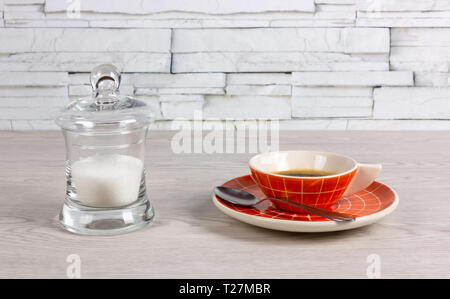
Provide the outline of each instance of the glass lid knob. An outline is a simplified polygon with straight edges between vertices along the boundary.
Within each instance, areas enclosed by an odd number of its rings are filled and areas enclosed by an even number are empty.
[[[108,105],[116,103],[119,99],[119,88],[121,79],[121,75],[119,70],[113,65],[107,64],[103,64],[93,69],[91,73],[90,78],[91,85],[93,89],[95,100],[98,105]]]

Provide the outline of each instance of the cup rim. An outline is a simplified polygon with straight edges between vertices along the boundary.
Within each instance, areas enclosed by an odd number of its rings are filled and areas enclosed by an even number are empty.
[[[273,176],[292,179],[302,179],[300,180],[308,179],[315,180],[325,178],[330,178],[342,176],[352,172],[358,167],[358,162],[352,158],[347,156],[330,152],[314,151],[303,150],[297,151],[275,151],[257,154],[250,159],[248,163],[250,168],[254,170],[268,175]],[[291,176],[277,174],[263,170],[259,168],[254,165],[256,158],[265,155],[273,154],[275,153],[281,154],[284,153],[288,154],[297,153],[309,153],[322,154],[330,156],[335,156],[347,159],[353,162],[354,166],[350,169],[344,172],[340,172],[336,174],[331,175],[311,177]]]

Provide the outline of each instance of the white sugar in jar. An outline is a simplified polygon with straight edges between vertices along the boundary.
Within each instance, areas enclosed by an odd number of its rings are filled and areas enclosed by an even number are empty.
[[[92,87],[92,95],[72,101],[56,116],[56,123],[61,127],[66,147],[66,189],[64,203],[59,216],[59,222],[64,229],[74,233],[89,235],[114,235],[126,233],[140,229],[151,223],[154,217],[154,210],[149,200],[145,180],[145,159],[147,134],[150,124],[154,121],[155,112],[153,108],[142,101],[120,93],[121,73],[114,65],[100,65],[92,70],[90,83]]]
[[[73,163],[71,167],[71,174],[74,186],[80,203],[87,206],[96,207],[118,207],[127,205],[135,202],[138,198],[144,168],[141,160],[132,156],[117,154],[111,155],[97,155],[81,159]]]

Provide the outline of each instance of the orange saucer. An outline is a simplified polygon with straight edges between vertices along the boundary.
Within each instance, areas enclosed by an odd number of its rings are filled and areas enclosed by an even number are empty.
[[[335,222],[313,214],[297,214],[280,210],[276,208],[270,200],[264,201],[253,207],[244,207],[231,204],[224,201],[213,195],[213,200],[216,206],[224,213],[238,220],[254,225],[266,228],[285,231],[304,232],[322,232],[344,230],[355,228],[371,224],[390,214],[397,207],[399,200],[398,196],[395,191],[388,186],[379,182],[374,182],[370,186],[363,190],[350,196],[341,198],[332,208],[333,211],[350,214],[357,218],[355,222]],[[261,199],[266,197],[249,175],[233,179],[222,185],[224,186],[244,190],[253,194]]]

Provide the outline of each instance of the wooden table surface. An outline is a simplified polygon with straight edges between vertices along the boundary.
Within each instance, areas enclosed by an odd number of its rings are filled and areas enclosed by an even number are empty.
[[[78,236],[64,231],[57,226],[56,217],[62,205],[65,190],[63,137],[60,132],[0,132],[0,278],[65,278],[68,266],[67,257],[75,253],[81,258],[81,278],[338,278],[367,278],[368,255],[378,254],[381,264],[381,278],[393,278],[450,277],[450,132],[280,132],[280,150],[309,149],[336,152],[351,156],[361,162],[383,162],[384,168],[379,180],[393,187],[399,193],[400,203],[396,211],[378,223],[364,228],[341,232],[308,234],[273,231],[247,225],[222,214],[211,201],[212,188],[231,178],[248,173],[247,161],[253,154],[173,154],[169,143],[175,133],[157,131],[149,134],[146,162],[150,173],[147,178],[151,201],[156,211],[156,219],[151,226],[131,234],[109,237]]]

